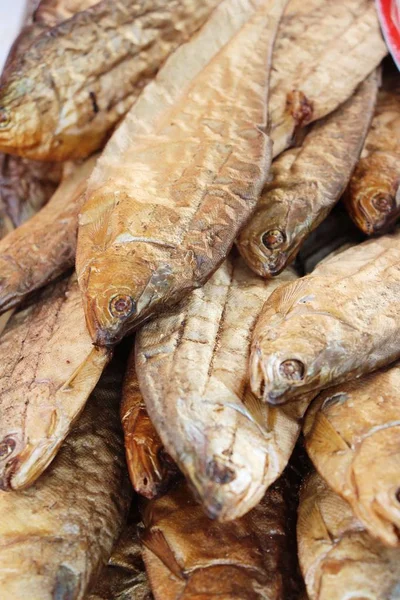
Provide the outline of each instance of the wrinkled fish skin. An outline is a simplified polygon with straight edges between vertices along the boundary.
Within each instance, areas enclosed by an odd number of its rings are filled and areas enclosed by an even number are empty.
[[[39,36],[7,73],[0,89],[0,150],[38,160],[66,160],[86,157],[101,147],[112,129],[135,101],[145,83],[152,78],[165,58],[201,25],[219,0],[206,0],[200,3],[193,0],[103,0]]]
[[[362,379],[342,384],[322,392],[316,399],[308,412],[304,427],[307,451],[316,468],[333,489],[348,501],[355,514],[372,536],[379,538],[382,543],[393,546],[399,546],[400,515],[399,456],[397,451],[400,441],[400,425],[398,409],[398,392],[400,385],[400,365],[370,375]]]
[[[275,484],[267,493],[262,501],[248,515],[231,523],[223,524],[208,519],[194,499],[186,485],[183,481],[179,486],[160,498],[146,503],[143,513],[144,531],[141,537],[144,545],[144,559],[151,586],[156,600],[209,600],[220,598],[227,600],[290,600],[298,597],[291,593],[294,585],[287,526],[288,511],[284,488],[280,483]]]
[[[301,147],[289,150],[272,164],[272,181],[265,186],[254,215],[242,231],[237,242],[238,247],[249,267],[261,276],[271,277],[280,273],[295,257],[305,239],[324,219],[342,194],[346,187],[362,148],[372,116],[378,87],[378,73],[373,73],[359,88],[352,98],[324,120],[317,123],[306,137]]]
[[[89,183],[86,203],[81,213],[78,237],[77,272],[83,295],[88,327],[96,344],[106,345],[115,343],[145,320],[167,305],[174,304],[193,289],[205,283],[226,256],[240,227],[255,207],[270,165],[270,143],[265,131],[267,114],[268,76],[273,40],[286,0],[265,0],[259,9],[246,6],[232,19],[226,20],[229,9],[238,5],[237,0],[223,2],[197,36],[177,51],[160,71],[155,81],[149,85],[108,144]]]
[[[166,489],[171,479],[176,475],[177,469],[171,458],[166,453],[160,438],[150,419],[140,390],[135,368],[135,354],[134,349],[130,356],[124,381],[120,413],[125,439],[125,446],[127,463],[132,484],[136,492],[150,499],[156,496]]]
[[[250,393],[246,381],[251,332],[265,300],[278,285],[294,279],[294,274],[289,271],[273,282],[267,282],[257,277],[247,270],[242,259],[237,258],[225,262],[204,287],[195,291],[174,310],[149,322],[137,333],[136,348],[137,373],[147,409],[166,449],[186,476],[209,516],[222,521],[235,519],[247,512],[260,501],[269,485],[281,474],[289,459],[300,430],[300,420],[310,400],[305,399],[281,410],[263,405]]]
[[[75,15],[77,13],[85,10],[99,3],[100,0],[42,0],[34,12],[33,19],[35,23],[44,23],[49,27],[53,27]]]
[[[374,117],[366,141],[361,158],[352,176],[345,198],[346,206],[350,216],[362,231],[369,235],[380,233],[389,228],[398,218],[400,214],[400,170],[399,166],[400,154],[400,85],[397,76],[385,78],[383,86],[378,95],[378,101]]]
[[[274,157],[278,155],[292,144],[294,134],[303,127],[328,115],[352,96],[356,88],[376,68],[387,53],[387,49],[381,35],[380,28],[373,0],[338,0],[334,2],[330,0],[290,0],[279,30],[273,54],[273,68],[271,72],[269,110]]]
[[[369,536],[360,523],[353,515],[349,506],[344,500],[335,494],[317,474],[314,472],[303,487],[298,514],[297,538],[300,564],[310,600],[347,600],[351,598],[374,600],[395,600],[399,599],[400,579],[400,553],[398,549],[388,548]]]
[[[124,458],[123,440],[118,413],[121,385],[121,366],[114,363],[106,372],[90,399],[85,410],[52,464],[36,483],[27,490],[0,494],[0,511],[8,517],[0,522],[0,586],[2,600],[13,600],[27,598],[34,600],[53,600],[58,599],[79,600],[83,598],[87,588],[111,553],[112,547],[119,536],[128,511],[130,500],[130,486]]]
[[[273,404],[281,403],[311,391],[316,391],[347,380],[356,378],[391,363],[400,356],[397,325],[400,321],[400,306],[398,300],[400,281],[400,232],[368,241],[344,251],[320,264],[311,274],[295,282],[287,284],[274,292],[267,301],[256,325],[253,337],[250,361],[250,375],[251,387],[254,394]]]
[[[103,349],[94,348],[85,326],[84,315],[77,281],[75,277],[56,283],[45,289],[36,302],[16,314],[0,338],[0,352],[2,367],[0,378],[0,487],[4,490],[25,488],[38,478],[54,457],[58,449],[85,405],[86,400],[97,382],[109,358],[109,353]]]
[[[83,202],[87,181],[92,171],[97,157],[93,157],[76,167],[70,176],[64,179],[47,205],[31,219],[16,229],[0,242],[0,313],[20,304],[28,294],[48,283],[73,266],[75,257],[78,215]]]

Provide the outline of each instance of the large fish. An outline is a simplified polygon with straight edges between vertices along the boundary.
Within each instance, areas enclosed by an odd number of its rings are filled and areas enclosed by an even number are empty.
[[[0,510],[2,515],[8,515],[0,521],[0,587],[2,600],[28,599],[33,600],[80,600],[84,598],[86,590],[101,568],[107,561],[120,534],[128,511],[130,500],[130,486],[125,464],[123,440],[118,411],[121,389],[121,366],[114,363],[104,375],[75,427],[64,443],[58,455],[48,469],[33,486],[26,490],[8,493],[0,492]],[[6,452],[8,447],[3,445],[1,450]]]
[[[55,283],[45,289],[37,300],[12,318],[0,340],[1,371],[0,376],[0,487],[5,490],[24,488],[32,483],[43,471],[54,457],[61,444],[85,405],[86,400],[97,382],[109,358],[109,353],[103,349],[94,348],[86,328],[79,290],[75,277]]]
[[[184,483],[160,498],[147,503],[143,511],[144,531],[141,537],[144,545],[144,559],[151,587],[156,600],[196,600],[202,598],[209,600],[289,600],[297,597],[296,564],[293,556],[295,545],[288,532],[288,497],[284,482],[278,482],[267,493],[260,503],[247,515],[231,523],[223,524],[208,520]]]
[[[63,180],[48,204],[32,218],[5,237],[0,243],[0,313],[20,304],[29,293],[43,286],[73,266],[75,257],[78,215],[83,202],[87,181],[96,162],[96,157],[93,157],[74,169],[71,175]]]
[[[211,18],[194,38],[178,49],[143,93],[105,149],[89,182],[86,203],[81,213],[78,237],[77,272],[83,295],[88,327],[96,344],[107,345],[116,343],[127,333],[165,306],[175,303],[195,288],[205,283],[226,256],[238,231],[255,207],[270,166],[270,140],[266,133],[269,68],[275,34],[286,0],[263,0],[250,5],[246,0],[225,0],[214,12]]]
[[[348,504],[331,490],[315,472],[307,481],[302,490],[298,515],[297,535],[299,560],[310,600],[395,600],[399,599],[400,581],[400,553],[398,549],[388,548],[372,538],[363,528],[361,523],[354,517]]]
[[[200,27],[220,0],[137,0],[103,0],[40,35],[8,70],[0,89],[0,150],[38,160],[63,160],[88,156],[103,145],[112,129],[135,101],[143,87],[155,74],[167,56]]]
[[[345,198],[345,203],[350,216],[362,231],[369,235],[379,233],[390,227],[400,217],[400,92],[399,73],[394,76],[384,78],[384,84],[378,95],[378,101],[371,127],[367,137],[360,161],[357,165],[350,182]]]
[[[400,486],[399,481],[400,459],[397,450],[400,443],[399,397],[400,381],[400,364],[363,378],[336,386],[322,392],[309,409],[304,427],[307,451],[316,468],[333,489],[349,503],[353,511],[371,535],[378,538],[387,545],[399,546],[400,514]]]
[[[350,248],[331,258],[324,260],[309,276],[283,286],[272,294],[266,303],[254,331],[250,361],[250,377],[252,390],[256,396],[274,404],[282,403],[310,391],[316,391],[343,381],[356,378],[390,363],[400,356],[400,346],[398,342],[400,315],[399,293],[400,287],[400,231]]]
[[[306,137],[301,147],[289,150],[280,156],[272,165],[272,181],[265,186],[255,212],[239,236],[237,244],[249,267],[261,276],[271,277],[280,273],[295,257],[300,247],[306,238],[324,219],[345,190],[361,151],[373,113],[378,87],[378,74],[374,72],[358,89],[356,93],[342,106],[329,116],[314,125]]]
[[[278,285],[294,279],[294,274],[288,271],[272,282],[267,282],[251,273],[239,257],[225,262],[204,287],[194,292],[174,310],[149,322],[138,332],[136,341],[137,373],[148,411],[166,449],[186,476],[209,515],[222,521],[234,519],[246,513],[260,501],[269,485],[281,474],[289,459],[300,430],[300,420],[311,398],[293,403],[282,410],[264,405],[251,394],[246,382],[251,333],[264,302]]]

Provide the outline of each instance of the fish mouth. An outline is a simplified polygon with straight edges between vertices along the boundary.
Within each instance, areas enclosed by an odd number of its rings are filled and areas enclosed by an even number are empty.
[[[289,388],[286,386],[279,390],[272,389],[272,387],[269,383],[269,378],[265,366],[265,362],[262,357],[260,350],[256,349],[252,354],[250,361],[250,384],[251,390],[256,397],[274,406],[286,403],[285,394]]]
[[[12,491],[14,488],[11,482],[14,474],[17,470],[20,462],[20,457],[19,455],[9,460],[7,464],[2,471],[0,475],[0,491]]]
[[[13,490],[22,490],[33,484],[36,480],[45,470],[54,458],[59,448],[65,439],[48,439],[45,443],[32,448],[26,447],[13,461],[12,468],[8,470],[8,489]]]

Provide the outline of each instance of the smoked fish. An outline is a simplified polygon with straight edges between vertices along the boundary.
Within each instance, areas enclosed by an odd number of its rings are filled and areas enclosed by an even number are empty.
[[[310,600],[347,600],[351,598],[363,600],[394,600],[399,598],[400,580],[400,549],[387,548],[378,541],[371,538],[353,514],[348,504],[339,496],[335,494],[317,474],[313,473],[304,485],[300,499],[297,532],[299,560]]]
[[[293,548],[288,535],[288,509],[284,486],[279,482],[270,488],[260,503],[247,515],[231,523],[222,524],[208,519],[204,514],[200,505],[196,503],[186,484],[182,483],[161,498],[146,502],[143,512],[144,531],[141,536],[144,547],[143,556],[155,600],[195,600],[202,598],[209,600],[222,598],[226,600],[290,600],[298,597],[294,593],[295,585],[291,552]]]
[[[271,72],[269,106],[270,132],[273,143],[274,158],[291,145],[296,132],[303,127],[328,115],[350,98],[359,84],[378,66],[388,52],[381,35],[379,23],[373,0],[306,0],[290,0],[279,28],[272,59],[273,67]]]
[[[26,490],[8,493],[0,492],[0,511],[8,517],[0,520],[0,587],[2,600],[28,599],[33,600],[53,600],[57,599],[80,600],[84,598],[86,590],[110,556],[114,544],[120,535],[129,507],[131,496],[131,488],[125,465],[123,440],[118,413],[121,388],[121,366],[114,361],[97,386],[77,424],[63,444],[55,460],[33,486]],[[7,446],[2,445],[2,451],[7,451]]]
[[[384,84],[378,95],[378,100],[373,120],[363,150],[361,158],[357,165],[350,182],[345,198],[345,204],[350,216],[361,230],[368,235],[380,233],[394,224],[400,215],[400,86],[398,72],[395,76],[384,78]]]
[[[104,348],[94,348],[86,328],[77,279],[73,277],[55,283],[44,290],[39,298],[12,318],[0,339],[1,372],[0,379],[0,488],[4,490],[21,489],[31,485],[53,459],[75,420],[83,409],[89,395],[96,384],[110,356]]]
[[[13,231],[0,241],[0,313],[16,306],[24,300],[27,295],[50,282],[73,266],[75,258],[78,217],[81,208],[88,179],[95,165],[98,156],[94,156],[75,168],[71,175],[63,180],[48,204],[29,220]]]
[[[114,127],[136,100],[144,85],[151,80],[167,56],[196,31],[204,22],[220,0],[117,0],[103,0],[43,33],[29,46],[23,56],[13,63],[0,87],[0,150],[37,160],[62,160],[84,158],[102,147]]]
[[[397,323],[400,323],[400,305],[398,301],[400,285],[400,231],[352,247],[322,262],[310,275],[281,287],[273,293],[265,304],[254,331],[250,361],[250,376],[251,388],[254,394],[273,404],[279,404],[311,391],[315,392],[340,382],[356,378],[389,364],[400,357]]]
[[[107,145],[88,184],[87,199],[80,216],[77,253],[77,273],[83,296],[88,327],[96,345],[112,345],[158,311],[177,302],[195,288],[203,285],[225,258],[239,230],[254,209],[270,166],[270,141],[266,133],[268,84],[271,53],[276,31],[286,0],[264,0],[250,4],[244,0],[224,0],[196,36],[176,51],[145,90]]]
[[[120,413],[124,433],[127,464],[131,481],[136,492],[150,499],[156,496],[161,492],[165,490],[171,480],[177,472],[177,468],[172,460],[165,451],[160,438],[148,415],[140,389],[135,369],[135,354],[134,347],[129,358],[123,388]]]
[[[324,391],[315,399],[308,412],[304,426],[306,449],[317,470],[335,492],[341,495],[350,505],[354,513],[373,537],[378,537],[383,544],[399,547],[400,514],[399,457],[397,450],[400,440],[400,429],[398,391],[400,387],[400,363],[384,370],[372,374],[364,378],[339,385]]]
[[[238,518],[250,510],[260,501],[269,485],[280,476],[289,459],[301,428],[300,422],[311,397],[278,409],[263,404],[252,395],[246,383],[251,333],[264,302],[278,285],[294,279],[295,275],[290,270],[271,282],[258,278],[247,269],[241,257],[225,262],[203,288],[195,291],[171,312],[162,315],[146,324],[138,331],[136,341],[136,362],[138,378],[148,412],[167,451],[187,478],[208,515],[221,521]]]
[[[324,219],[344,192],[361,152],[374,109],[378,87],[378,73],[374,72],[347,102],[326,118],[316,123],[306,137],[301,147],[286,151],[272,165],[272,181],[265,186],[255,212],[240,234],[237,243],[239,250],[252,270],[264,277],[271,277],[280,273],[295,257],[300,247],[306,238]]]

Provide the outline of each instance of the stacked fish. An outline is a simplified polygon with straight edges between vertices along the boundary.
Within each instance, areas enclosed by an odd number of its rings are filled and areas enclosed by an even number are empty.
[[[25,26],[9,54],[0,85],[0,432],[0,600],[195,600],[400,599],[400,340],[400,177],[400,77],[387,57],[373,0],[42,0],[30,4]]]

